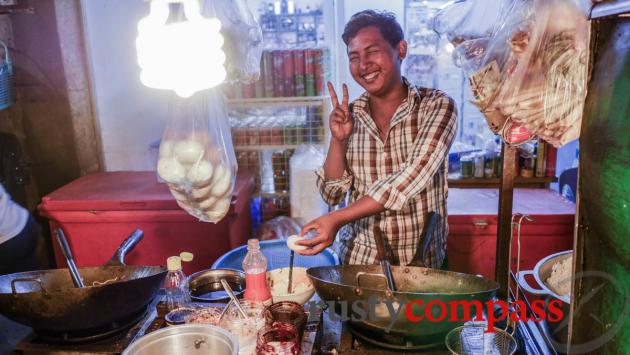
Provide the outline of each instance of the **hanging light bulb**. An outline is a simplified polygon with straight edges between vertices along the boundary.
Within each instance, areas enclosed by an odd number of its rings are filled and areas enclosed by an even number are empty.
[[[203,18],[201,14],[198,0],[152,0],[150,7],[150,14],[139,21],[136,43],[138,63],[141,69],[140,79],[143,84],[152,88],[174,90],[180,97],[191,97],[195,92],[213,87],[223,82],[226,76],[224,64],[226,57],[221,48],[224,40],[220,32],[221,22],[215,18]],[[169,16],[169,3],[182,3],[186,20],[181,22],[167,23]]]

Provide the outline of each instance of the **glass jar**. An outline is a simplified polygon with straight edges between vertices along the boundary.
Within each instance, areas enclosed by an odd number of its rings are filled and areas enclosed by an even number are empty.
[[[258,333],[256,345],[256,355],[297,355],[300,351],[300,345],[298,339],[298,330],[294,325],[287,323],[276,323],[270,326],[268,325]]]
[[[277,323],[286,323],[294,325],[298,331],[298,338],[301,339],[301,335],[303,334],[307,320],[307,315],[303,308],[299,303],[291,301],[282,301],[273,304],[265,309],[264,315],[265,321],[267,325],[273,325]]]

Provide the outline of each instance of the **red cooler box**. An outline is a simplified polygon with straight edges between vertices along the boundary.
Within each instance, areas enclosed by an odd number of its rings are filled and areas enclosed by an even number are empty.
[[[110,172],[91,174],[78,179],[45,196],[38,207],[41,214],[49,219],[51,230],[62,227],[68,239],[77,266],[98,266],[106,262],[126,237],[137,228],[144,231],[144,238],[126,258],[126,263],[138,265],[165,265],[167,257],[187,250],[195,254],[192,263],[184,263],[184,270],[187,274],[210,267],[217,258],[231,249],[246,243],[251,234],[251,223],[249,202],[254,189],[254,174],[242,169],[238,174],[231,207],[226,217],[217,224],[202,222],[189,215],[178,206],[165,184],[158,182],[156,172]],[[55,239],[53,243],[57,265],[66,265]]]
[[[498,221],[498,189],[449,189],[448,208],[449,233],[447,247],[448,264],[450,270],[472,274],[479,274],[494,280],[496,257],[496,244]],[[534,222],[523,220],[521,231],[521,247],[520,270],[531,270],[540,259],[553,253],[573,248],[573,236],[575,205],[552,190],[540,189],[515,189],[513,212],[531,215]],[[514,227],[513,234],[511,268],[516,273],[517,250],[516,245],[517,231]]]

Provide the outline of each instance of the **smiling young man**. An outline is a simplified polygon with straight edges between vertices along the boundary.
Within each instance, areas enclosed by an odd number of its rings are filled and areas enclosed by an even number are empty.
[[[333,243],[338,230],[341,256],[343,264],[374,264],[377,260],[375,235],[380,232],[391,252],[393,264],[406,265],[410,262],[418,246],[427,216],[431,212],[437,212],[442,217],[436,227],[425,263],[432,267],[440,267],[444,259],[446,244],[447,155],[455,135],[457,115],[453,100],[440,91],[412,86],[401,74],[401,64],[407,53],[407,44],[403,39],[402,29],[392,14],[367,10],[355,14],[346,25],[342,37],[347,46],[350,71],[353,79],[366,90],[358,99],[349,104],[347,86],[343,85],[341,103],[332,85],[328,84],[334,109],[330,116],[331,141],[324,165],[318,172],[318,186],[325,201],[332,205],[338,204],[345,196],[347,190],[351,192],[348,206],[313,220],[303,227],[302,235],[311,230],[317,231],[317,236],[299,243],[311,247],[299,253],[307,255],[316,254]]]

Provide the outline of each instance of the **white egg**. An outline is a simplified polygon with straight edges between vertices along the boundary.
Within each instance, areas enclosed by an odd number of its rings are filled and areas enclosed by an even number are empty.
[[[195,186],[206,186],[211,182],[214,169],[211,163],[207,161],[203,160],[195,164],[188,170],[187,177],[190,182]]]
[[[211,210],[216,202],[217,202],[217,198],[212,196],[209,196],[209,197],[198,203],[199,208],[204,211]]]
[[[231,196],[228,197],[220,199],[216,202],[212,208],[212,211],[219,213],[227,212],[229,209],[231,205],[231,200],[232,202]]]
[[[184,168],[176,159],[172,158],[163,158],[158,160],[157,171],[160,177],[166,181],[170,183],[180,183],[185,177],[186,173]]]
[[[287,245],[291,250],[296,251],[300,251],[308,249],[306,248],[308,247],[296,244],[299,241],[305,239],[297,235],[292,235],[287,238]]]
[[[159,158],[164,158],[171,157],[173,154],[174,142],[171,140],[164,140],[166,141],[162,141],[159,147]]]
[[[194,208],[186,201],[181,201],[177,200],[176,203],[177,201],[178,206],[185,210],[189,213],[193,213],[190,211],[194,211]]]
[[[197,188],[193,188],[191,192],[191,194],[192,198],[196,201],[202,201],[210,197],[211,186],[204,186],[206,187]]]
[[[202,144],[193,140],[186,140],[182,141],[178,141],[174,146],[173,151],[175,156],[180,163],[185,164],[193,164],[198,161],[203,157],[204,153],[204,148]]]
[[[227,211],[221,212],[210,211],[206,211],[204,214],[204,215],[207,219],[208,220],[215,223],[218,222],[224,218],[227,213]]]
[[[227,169],[221,165],[215,166],[215,172],[211,184],[212,188],[211,192],[213,196],[220,197],[226,195],[230,188],[232,183],[231,178],[231,172]]]
[[[184,202],[188,200],[188,198],[185,193],[180,192],[173,188],[171,188],[169,189],[174,198],[178,201],[182,201]]]

